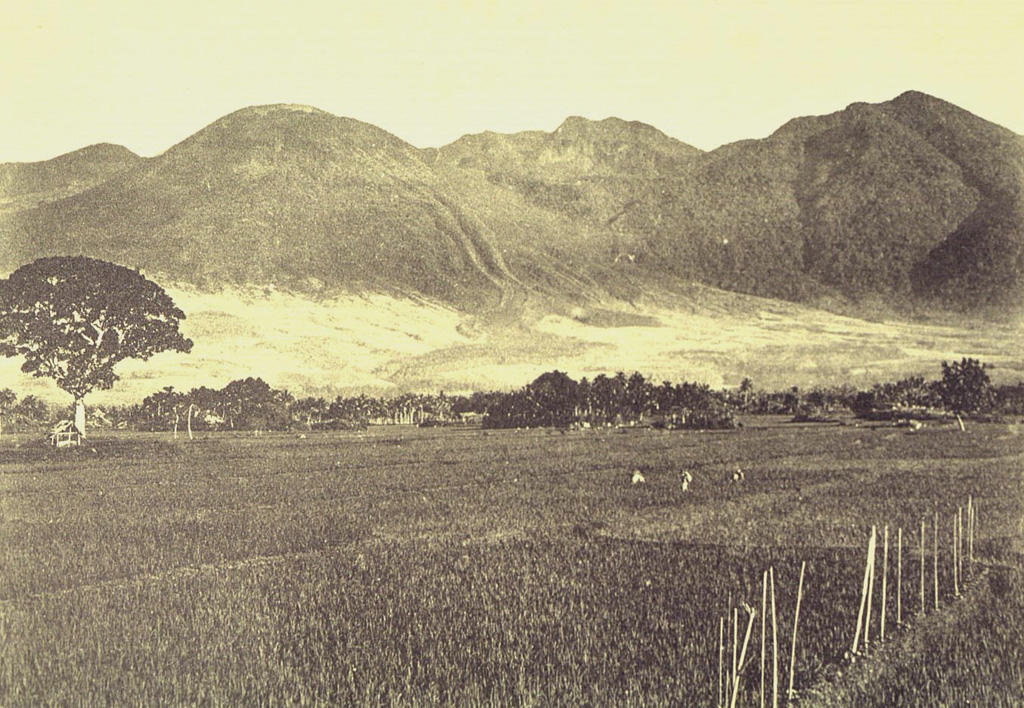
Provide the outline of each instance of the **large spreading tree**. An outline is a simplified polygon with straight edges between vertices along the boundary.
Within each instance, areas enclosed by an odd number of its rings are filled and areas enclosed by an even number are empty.
[[[118,379],[113,366],[128,358],[145,360],[162,351],[190,352],[193,343],[179,332],[179,323],[186,317],[160,286],[147,279],[137,271],[111,263],[82,256],[42,258],[20,268],[0,283],[0,355],[24,357],[23,371],[37,376],[53,378],[59,387],[75,397],[75,425],[84,434],[84,397],[93,390],[110,389]]]

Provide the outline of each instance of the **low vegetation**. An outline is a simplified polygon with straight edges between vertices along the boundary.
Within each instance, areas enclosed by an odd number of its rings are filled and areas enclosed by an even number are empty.
[[[0,586],[0,702],[9,707],[47,704],[454,705],[716,705],[719,619],[745,603],[760,612],[762,572],[775,568],[782,676],[787,676],[798,567],[808,562],[794,675],[807,705],[870,705],[859,698],[882,686],[903,686],[909,696],[922,690],[920,671],[949,676],[943,696],[1012,696],[1021,675],[1006,668],[1019,632],[1020,592],[999,590],[1015,576],[999,574],[997,564],[1012,564],[1023,496],[1016,464],[1024,443],[1007,425],[973,425],[966,436],[935,427],[915,434],[856,426],[797,428],[764,418],[748,418],[743,429],[713,433],[670,433],[648,429],[498,431],[375,427],[365,431],[261,436],[209,435],[191,442],[141,432],[93,436],[88,447],[57,452],[22,436],[7,439],[0,475],[5,491]],[[871,525],[905,528],[903,611],[911,624],[851,667],[845,658],[854,632],[866,541]],[[908,553],[921,519],[939,511],[945,521],[970,494],[981,512],[976,554],[992,567],[976,565],[964,598],[954,599],[945,534],[939,540],[941,610],[918,617],[916,555]],[[979,628],[996,616],[1008,625],[970,644],[936,645],[936,652],[913,649],[951,621]],[[738,705],[754,705],[759,692],[759,623],[742,679]],[[901,657],[886,668],[886,683],[867,683],[844,704],[848,680],[889,652]],[[688,492],[679,485],[684,469],[694,476]],[[631,471],[640,468],[647,482],[631,485]]]

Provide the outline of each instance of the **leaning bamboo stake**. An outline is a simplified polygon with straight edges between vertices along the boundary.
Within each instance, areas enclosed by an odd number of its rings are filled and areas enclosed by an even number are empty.
[[[897,554],[897,626],[902,626],[902,537],[902,527],[898,527],[897,544],[898,549]]]
[[[926,526],[923,518],[921,524],[920,547],[920,614],[925,614],[925,608],[925,540]]]
[[[760,708],[765,708],[765,667],[766,633],[767,601],[768,572],[767,570],[763,572],[763,579],[762,583],[763,591],[761,621],[761,640],[760,663]]]
[[[732,625],[733,629],[732,648],[732,667],[728,687],[731,693],[731,701],[726,701],[731,705],[735,705],[736,696],[735,695],[735,686],[737,682],[738,670],[737,660],[738,640],[738,608],[733,608],[733,612]]]
[[[731,601],[730,597],[730,605],[725,616],[724,653],[724,683],[723,708],[728,708],[730,698],[731,674],[730,670],[731,664],[729,658],[732,616]]]
[[[934,586],[934,609],[939,610],[939,585],[938,570],[939,566],[938,561],[938,511],[934,516],[933,543],[933,564]]]
[[[724,618],[720,616],[719,650],[718,671],[719,678],[718,683],[718,704],[719,708],[724,708],[723,697],[723,689],[724,685],[723,678],[724,640]]]
[[[747,649],[756,612],[750,609],[749,617],[739,661],[737,672],[734,677],[734,683],[732,689],[732,699],[730,704],[730,708],[735,708],[740,684],[740,677],[745,662]]]
[[[869,577],[867,601],[865,615],[864,648],[867,651],[870,639],[870,629],[873,600],[873,589],[875,581],[875,573],[877,549],[876,528],[872,526],[871,552],[869,555],[869,566],[870,570]]]
[[[806,565],[806,561],[802,561],[800,576],[798,587],[798,594],[796,604],[791,649],[791,654],[789,670],[789,682],[787,694],[787,701],[792,701],[795,696],[794,686],[797,632],[802,596],[802,590]]]
[[[773,662],[773,708],[778,708],[778,647],[777,624],[774,572],[773,566],[770,570],[772,621]]]
[[[887,574],[888,564],[889,540],[889,528],[886,524],[884,527],[883,562],[882,587],[882,591],[880,615],[880,641],[885,642],[886,619],[888,588]]]
[[[859,608],[856,629],[851,651],[852,654],[856,655],[858,650],[861,632],[863,627],[870,575],[871,558],[874,554],[875,534],[874,526],[872,529],[872,534],[869,539],[868,550],[862,587],[861,600]]]

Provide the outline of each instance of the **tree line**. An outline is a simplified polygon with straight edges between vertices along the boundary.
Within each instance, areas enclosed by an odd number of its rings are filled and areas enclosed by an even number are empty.
[[[360,429],[370,425],[402,424],[428,426],[472,425],[493,428],[635,426],[642,425],[665,428],[716,429],[735,427],[737,413],[790,415],[795,420],[825,420],[846,410],[869,420],[972,414],[1024,415],[1024,384],[992,386],[984,363],[967,357],[958,362],[942,363],[942,377],[932,381],[920,376],[876,384],[864,391],[848,385],[762,392],[747,378],[736,388],[716,390],[702,383],[653,382],[640,373],[604,375],[576,380],[560,370],[548,372],[514,391],[487,391],[464,395],[403,393],[395,396],[296,397],[257,378],[238,379],[219,389],[200,387],[185,392],[167,386],[136,404],[91,409],[95,424],[146,431],[260,431]],[[35,429],[67,414],[65,408],[52,408],[33,395],[20,398],[10,389],[0,390],[0,429]]]

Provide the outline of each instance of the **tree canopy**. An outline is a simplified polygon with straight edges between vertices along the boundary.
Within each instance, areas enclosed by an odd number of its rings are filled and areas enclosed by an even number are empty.
[[[186,317],[159,285],[148,280],[137,271],[104,261],[81,256],[43,258],[21,267],[0,283],[0,355],[25,357],[22,370],[35,376],[53,378],[59,387],[79,400],[94,389],[110,389],[119,378],[112,368],[126,358],[147,359],[160,351],[190,352],[193,343],[179,332],[179,323]]]
[[[986,408],[991,402],[990,380],[986,370],[986,366],[976,359],[964,357],[960,362],[942,362],[943,375],[939,387],[940,396],[947,408],[957,414],[972,413]]]

